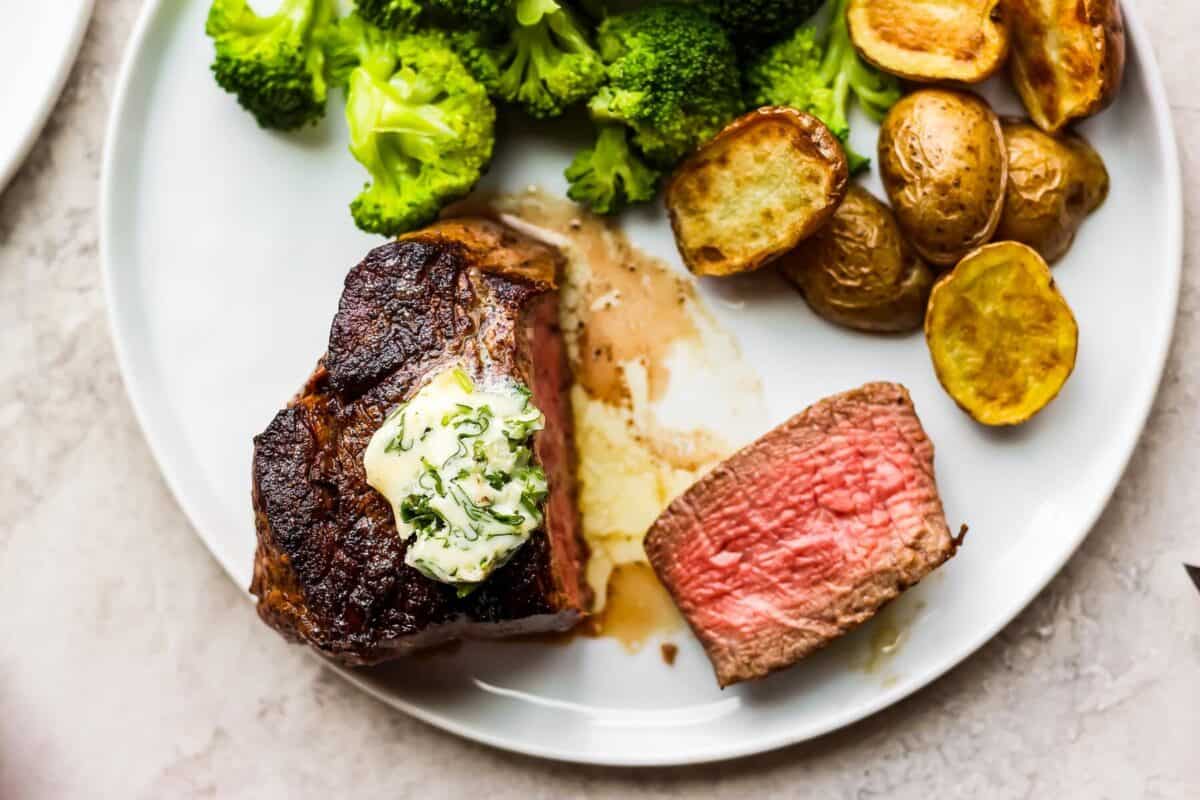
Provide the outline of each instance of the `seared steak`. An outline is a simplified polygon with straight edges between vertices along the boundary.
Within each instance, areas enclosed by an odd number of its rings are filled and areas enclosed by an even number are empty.
[[[576,510],[568,364],[558,325],[555,276],[561,260],[556,252],[488,220],[452,220],[374,249],[348,274],[326,353],[300,394],[254,440],[253,495],[258,541],[251,591],[259,598],[259,616],[290,639],[305,642],[346,664],[370,664],[457,637],[490,637],[568,629],[583,616],[589,600],[581,572],[585,553]],[[362,453],[387,412],[416,393],[428,377],[456,363],[467,363],[477,375],[515,378],[531,388],[534,402],[545,416],[545,429],[536,434],[533,450],[550,483],[543,527],[473,593],[460,600],[453,586],[435,582],[404,563],[404,551],[388,501],[366,483]]]
[[[934,478],[933,451],[905,389],[895,384],[873,383],[819,402],[732,456],[671,503],[651,528],[645,541],[649,559],[708,653],[721,686],[761,676],[790,665],[873,616],[879,608],[952,556],[958,544],[948,531]]]

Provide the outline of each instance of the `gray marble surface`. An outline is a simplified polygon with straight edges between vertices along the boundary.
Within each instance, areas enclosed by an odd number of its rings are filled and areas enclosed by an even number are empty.
[[[738,762],[678,770],[613,770],[548,763],[489,750],[429,728],[358,693],[263,627],[193,533],[158,474],[124,396],[106,323],[98,266],[96,206],[104,125],[122,51],[139,8],[139,0],[99,0],[80,58],[58,108],[24,168],[0,197],[0,384],[0,521],[0,797],[325,797],[332,796],[549,798],[642,795],[651,797],[990,798],[1200,798],[1200,598],[1185,579],[1180,560],[1200,557],[1200,279],[1195,272],[1200,221],[1200,122],[1195,37],[1200,28],[1200,4],[1144,0],[1140,4],[1167,79],[1188,189],[1186,273],[1178,329],[1166,377],[1146,433],[1114,499],[1085,545],[1042,595],[997,638],[932,687],[865,722],[814,742]]]

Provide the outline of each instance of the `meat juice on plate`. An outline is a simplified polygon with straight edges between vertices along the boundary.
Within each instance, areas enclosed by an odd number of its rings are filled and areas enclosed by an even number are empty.
[[[697,295],[692,278],[635,248],[616,226],[566,201],[534,190],[492,199],[490,209],[509,225],[559,246],[567,259],[559,311],[575,381],[572,391],[584,536],[591,550],[586,577],[596,597],[591,632],[616,639],[633,652],[650,639],[682,629],[682,619],[648,564],[642,543],[646,530],[672,499],[756,434],[766,414],[759,378],[743,361],[736,341],[722,329]]]

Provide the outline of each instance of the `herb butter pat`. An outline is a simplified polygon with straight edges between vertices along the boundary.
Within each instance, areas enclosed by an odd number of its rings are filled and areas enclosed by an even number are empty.
[[[462,596],[504,564],[542,523],[542,504],[548,491],[544,471],[531,463],[533,434],[544,427],[544,415],[533,405],[528,388],[511,380],[488,387],[479,386],[457,366],[440,373],[408,402],[391,411],[366,448],[364,459],[367,482],[391,502],[399,535],[408,545],[404,561],[433,580],[457,585]]]

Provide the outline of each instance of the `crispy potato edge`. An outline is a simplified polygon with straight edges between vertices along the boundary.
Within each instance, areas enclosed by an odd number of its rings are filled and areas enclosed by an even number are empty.
[[[722,276],[757,270],[789,251],[828,222],[845,196],[849,182],[849,166],[842,144],[819,119],[809,113],[785,106],[767,106],[746,113],[731,122],[709,141],[679,165],[667,184],[664,194],[664,200],[678,249],[685,265],[694,274],[709,276]],[[681,197],[682,188],[701,171],[714,168],[708,159],[720,147],[729,146],[739,137],[749,134],[756,126],[782,122],[792,127],[811,145],[813,157],[825,165],[828,182],[824,205],[817,212],[798,222],[780,244],[737,263],[715,268],[695,256],[698,249],[687,243]],[[723,198],[713,197],[709,202],[720,203]]]

